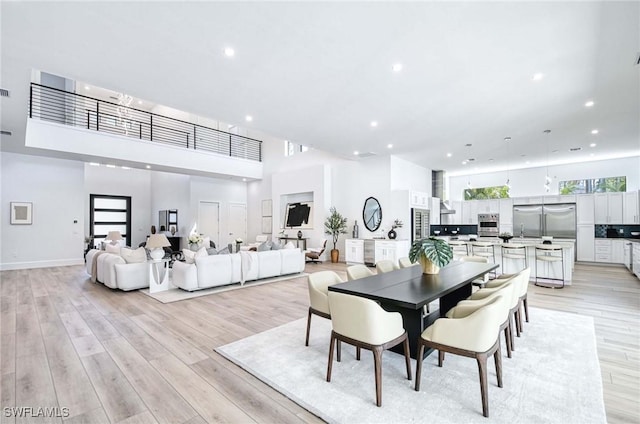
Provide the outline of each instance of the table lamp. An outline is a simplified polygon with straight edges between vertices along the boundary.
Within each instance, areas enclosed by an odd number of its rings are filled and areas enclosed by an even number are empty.
[[[111,245],[116,245],[118,241],[124,239],[119,231],[109,231],[107,236],[104,241],[108,241]]]
[[[149,236],[146,245],[147,249],[149,249],[151,259],[155,260],[159,260],[163,258],[165,253],[163,248],[171,246],[171,245],[167,238],[164,234],[153,234]]]

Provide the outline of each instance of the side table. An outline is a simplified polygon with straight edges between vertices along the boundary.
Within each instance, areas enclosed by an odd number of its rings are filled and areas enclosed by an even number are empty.
[[[149,265],[149,292],[154,293],[168,290],[169,286],[169,264],[171,260],[163,258],[159,260],[148,260],[147,262]]]

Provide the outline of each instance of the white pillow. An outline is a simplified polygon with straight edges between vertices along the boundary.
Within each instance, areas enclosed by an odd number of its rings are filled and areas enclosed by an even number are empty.
[[[183,253],[184,257],[186,263],[191,264],[195,264],[195,259],[200,257],[204,257],[208,256],[207,250],[204,246],[197,251],[193,251],[189,249],[183,249]]]
[[[147,261],[147,256],[145,248],[141,247],[134,250],[127,248],[121,248],[120,254],[127,264],[136,263],[143,263]]]
[[[210,248],[210,237],[204,237],[202,243],[198,246],[201,247]]]
[[[297,247],[290,241],[289,241],[281,248],[286,249],[294,249]]]
[[[121,252],[121,248],[118,244],[114,245],[107,243],[105,246],[105,251],[108,253],[113,253],[119,255],[120,255]]]

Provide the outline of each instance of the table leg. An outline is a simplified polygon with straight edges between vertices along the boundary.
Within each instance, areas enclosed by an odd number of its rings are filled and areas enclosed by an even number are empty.
[[[440,317],[445,317],[447,312],[452,308],[457,305],[457,303],[468,298],[472,293],[472,287],[471,283],[469,283],[448,294],[441,297],[439,301],[440,305]]]

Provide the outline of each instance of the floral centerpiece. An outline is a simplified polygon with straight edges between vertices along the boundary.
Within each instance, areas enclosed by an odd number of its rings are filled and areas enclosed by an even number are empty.
[[[236,238],[235,241],[237,244],[241,244],[243,243],[243,239],[241,238]]]
[[[202,244],[203,239],[201,235],[196,233],[194,233],[190,235],[188,239],[189,240],[189,244],[194,245],[192,244],[199,245],[201,242]]]
[[[504,233],[500,233],[498,237],[503,240],[504,243],[507,243],[511,238],[512,240],[513,236],[510,232],[502,232]]]

